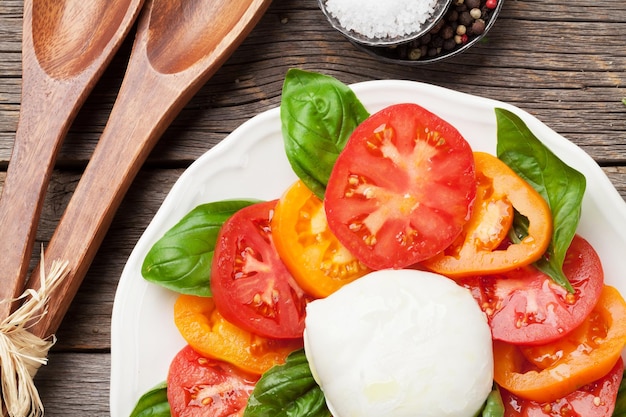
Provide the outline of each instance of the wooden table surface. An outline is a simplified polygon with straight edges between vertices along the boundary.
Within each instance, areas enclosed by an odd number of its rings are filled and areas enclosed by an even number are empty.
[[[404,79],[420,81],[511,103],[529,112],[588,152],[603,168],[622,196],[626,199],[626,106],[621,102],[626,95],[626,4],[621,0],[590,1],[506,0],[501,15],[485,41],[463,55],[435,65],[417,67],[383,64],[360,51],[329,27],[314,0],[275,0],[259,24],[229,60],[187,105],[161,139],[124,200],[99,252],[57,335],[59,341],[50,354],[49,364],[40,370],[36,379],[48,416],[105,416],[109,414],[110,326],[115,291],[123,267],[136,242],[161,204],[170,188],[187,166],[246,120],[259,113],[279,105],[283,77],[288,68],[294,67],[326,73],[348,83],[378,79]],[[121,80],[132,40],[130,36],[83,107],[64,143],[51,183],[37,237],[37,243],[48,241],[105,124]],[[22,0],[0,0],[0,182],[9,162],[20,108]]]

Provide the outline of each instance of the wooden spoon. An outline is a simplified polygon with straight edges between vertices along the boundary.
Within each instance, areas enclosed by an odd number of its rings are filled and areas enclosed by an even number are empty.
[[[35,334],[44,337],[56,331],[87,271],[121,201],[144,161],[164,131],[186,103],[226,60],[252,29],[270,4],[271,0],[216,0],[212,1],[180,0],[148,0],[140,17],[135,41],[124,79],[109,119],[91,159],[45,252],[45,259],[50,262],[56,259],[69,261],[69,274],[51,297],[48,314],[30,330]],[[31,287],[38,288],[38,279],[30,279]],[[37,268],[31,277],[37,277],[40,272]]]
[[[45,194],[60,145],[79,109],[119,47],[139,13],[143,0],[113,0],[106,2],[75,0],[25,0],[24,7],[22,53],[22,94],[20,116],[13,150],[0,202],[0,268],[0,300],[13,298],[22,293]],[[7,317],[11,308],[11,303],[1,303],[0,318]]]

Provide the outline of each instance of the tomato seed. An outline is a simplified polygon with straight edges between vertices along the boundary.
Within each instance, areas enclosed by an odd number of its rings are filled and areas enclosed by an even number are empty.
[[[369,235],[364,238],[364,241],[367,245],[372,246],[376,245],[377,241],[377,239],[375,235]]]
[[[362,229],[362,223],[350,223],[348,227],[350,230],[351,231],[356,232]]]

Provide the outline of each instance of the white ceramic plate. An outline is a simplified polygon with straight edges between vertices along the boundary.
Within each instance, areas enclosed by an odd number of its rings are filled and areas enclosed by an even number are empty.
[[[130,256],[121,277],[113,307],[110,401],[112,417],[127,417],[142,394],[165,379],[170,361],[185,344],[173,323],[173,305],[176,294],[143,280],[140,270],[144,257],[155,242],[187,213],[199,204],[229,198],[277,199],[296,178],[289,165],[284,152],[278,109],[273,109],[254,117],[201,157],[186,170],[172,189]],[[421,105],[453,124],[470,143],[474,149],[494,153],[496,145],[496,124],[494,108],[501,107],[515,112],[541,140],[565,161],[583,173],[588,182],[579,233],[591,242],[600,254],[605,270],[607,284],[616,285],[622,294],[626,294],[626,280],[619,279],[626,267],[626,204],[598,165],[582,150],[527,113],[511,105],[416,82],[387,80],[354,84],[352,88],[371,113],[395,103],[413,102]]]

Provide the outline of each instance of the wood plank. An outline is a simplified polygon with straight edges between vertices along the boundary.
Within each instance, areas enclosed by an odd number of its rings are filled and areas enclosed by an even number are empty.
[[[52,353],[49,358],[49,362],[39,370],[35,380],[45,408],[45,416],[50,417],[68,417],[77,416],[103,417],[109,415],[109,382],[110,354],[104,353],[70,353],[56,354]]]

